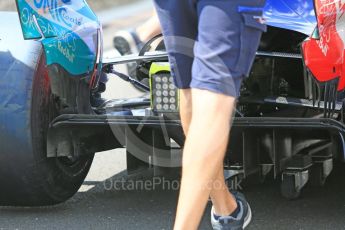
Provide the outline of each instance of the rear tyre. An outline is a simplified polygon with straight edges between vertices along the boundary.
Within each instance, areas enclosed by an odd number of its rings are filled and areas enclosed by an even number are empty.
[[[29,41],[23,41],[20,33],[13,33],[17,36],[11,36],[11,32],[4,37],[0,32],[0,154],[0,205],[21,206],[36,206],[57,204],[65,201],[76,193],[87,175],[93,159],[93,155],[71,158],[47,158],[47,133],[50,122],[61,112],[61,103],[58,96],[52,94],[51,84],[40,43]]]

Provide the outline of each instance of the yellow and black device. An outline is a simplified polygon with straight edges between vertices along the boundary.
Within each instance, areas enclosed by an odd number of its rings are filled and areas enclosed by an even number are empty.
[[[164,113],[179,112],[179,92],[174,83],[174,80],[171,74],[170,66],[168,62],[153,62],[150,68],[149,75],[151,98],[151,109],[155,112]]]

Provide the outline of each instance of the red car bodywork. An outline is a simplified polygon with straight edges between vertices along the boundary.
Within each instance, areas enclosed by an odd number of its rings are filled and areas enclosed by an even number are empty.
[[[308,69],[319,82],[326,82],[339,77],[338,91],[342,91],[345,87],[345,71],[344,54],[345,32],[345,1],[341,0],[315,0],[315,9],[318,23],[318,27],[315,31],[314,36],[311,37],[302,44],[302,48],[305,64]]]

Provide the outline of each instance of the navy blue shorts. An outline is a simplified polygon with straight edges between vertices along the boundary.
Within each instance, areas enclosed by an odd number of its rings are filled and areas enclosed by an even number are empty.
[[[156,9],[161,23],[162,29],[172,71],[177,87],[181,89],[195,88],[208,90],[214,92],[231,96],[238,97],[242,81],[245,76],[248,76],[255,57],[255,53],[258,47],[262,32],[266,31],[266,25],[262,24],[262,10],[265,4],[265,0],[155,0]]]

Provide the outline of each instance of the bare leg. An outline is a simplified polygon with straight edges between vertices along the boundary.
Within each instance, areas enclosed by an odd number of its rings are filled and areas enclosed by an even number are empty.
[[[191,89],[182,89],[184,90],[180,90],[180,113],[183,130],[185,135],[187,136],[188,132],[192,117],[192,100]]]
[[[118,50],[121,55],[125,55],[134,53],[138,53],[141,49],[143,45],[155,36],[161,33],[161,27],[160,22],[155,10],[154,9],[152,16],[145,22],[134,30],[121,30],[116,32],[113,39],[114,47]],[[153,45],[154,48],[160,44],[161,40],[157,40]],[[130,65],[127,66],[131,69],[129,72],[132,72],[133,67]]]
[[[235,98],[202,90],[192,89],[192,118],[189,128],[184,128],[188,133],[184,149],[183,160],[183,170],[180,195],[174,229],[197,229],[199,223],[215,180],[222,180],[220,172],[222,168],[224,155],[227,145],[230,128],[230,119],[235,103]],[[222,210],[229,215],[236,207],[230,204],[236,203],[230,194],[220,190],[222,192],[217,191],[212,195],[216,203],[220,203],[224,200],[229,200],[229,209],[217,208]],[[181,110],[181,114],[186,114]],[[187,121],[188,119],[181,118]]]
[[[215,179],[213,188],[210,194],[213,205],[215,210],[214,210],[217,215],[221,216],[225,216],[229,215],[234,212],[234,211],[237,207],[237,203],[230,192],[225,182],[224,174],[223,169],[223,164],[220,164],[220,169],[217,175],[217,178]]]
[[[216,214],[225,216],[230,214],[236,209],[237,205],[236,201],[233,198],[226,185],[223,170],[223,163],[219,167],[219,171],[214,182],[214,185],[210,195],[212,200],[213,205],[215,209]],[[186,136],[187,136],[192,116],[192,98],[190,89],[186,89],[184,90],[180,90],[180,113],[182,124],[183,129]]]
[[[154,10],[153,14],[145,23],[138,27],[137,27],[136,31],[138,36],[141,41],[146,42],[153,37],[161,33],[161,27],[160,22],[155,10]]]

